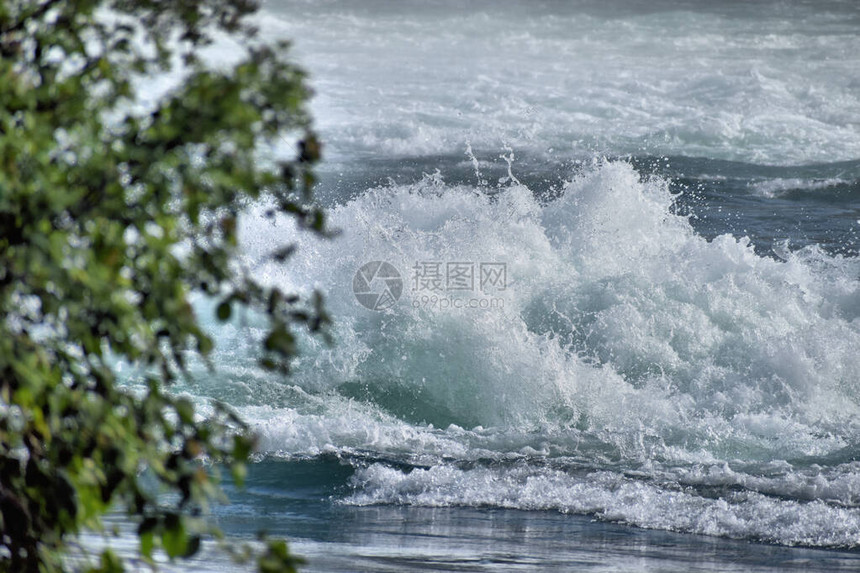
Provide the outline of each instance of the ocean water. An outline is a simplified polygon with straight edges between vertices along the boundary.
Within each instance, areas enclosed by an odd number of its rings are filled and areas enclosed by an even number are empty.
[[[293,54],[311,73],[314,115],[325,146],[317,194],[341,234],[333,240],[312,239],[284,220],[273,225],[252,211],[241,222],[244,257],[259,279],[301,292],[319,288],[335,321],[333,346],[305,336],[291,378],[262,373],[255,364],[261,324],[253,315],[220,326],[211,301],[197,300],[197,313],[215,335],[217,375],[205,372],[180,386],[204,408],[211,397],[231,403],[261,435],[261,448],[244,491],[229,490],[232,503],[215,511],[230,536],[251,536],[259,527],[283,535],[321,571],[513,570],[692,571],[856,570],[860,565],[860,88],[860,5],[846,1],[420,1],[270,0],[259,20],[262,36],[294,40]],[[285,267],[263,262],[274,245],[295,239],[301,247]],[[207,51],[213,61],[232,57],[226,41]]]

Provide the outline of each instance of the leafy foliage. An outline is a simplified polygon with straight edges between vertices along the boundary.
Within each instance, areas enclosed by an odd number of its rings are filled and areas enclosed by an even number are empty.
[[[201,330],[187,297],[194,290],[218,298],[217,317],[227,321],[237,305],[260,309],[268,315],[272,333],[265,339],[264,367],[285,370],[295,349],[293,327],[320,331],[328,322],[318,299],[307,301],[258,284],[237,265],[237,216],[250,201],[266,201],[271,215],[288,214],[313,231],[324,233],[324,216],[310,204],[312,169],[321,152],[304,105],[309,95],[302,70],[281,59],[287,44],[264,45],[247,21],[258,7],[250,0],[0,0],[0,567],[16,571],[63,570],[63,549],[83,528],[101,528],[100,516],[113,507],[124,507],[137,523],[142,558],[149,561],[158,549],[175,558],[193,555],[209,527],[201,520],[207,501],[218,494],[217,473],[205,469],[202,459],[224,462],[239,479],[254,440],[240,420],[223,405],[203,419],[189,400],[172,396],[164,386],[182,374],[187,352],[210,353],[214,342]],[[242,59],[235,65],[211,70],[197,55],[215,34],[227,35],[241,46]],[[181,84],[149,107],[136,99],[134,84],[165,73],[182,74]],[[148,391],[135,393],[119,384],[111,366],[118,359],[140,365],[147,374]],[[282,543],[272,542],[260,560],[261,570],[292,570],[297,562]],[[298,142],[290,157],[260,166],[260,150],[276,148],[285,136]],[[106,571],[121,570],[121,560],[106,550],[98,567]],[[274,245],[271,257],[284,261],[291,248]]]

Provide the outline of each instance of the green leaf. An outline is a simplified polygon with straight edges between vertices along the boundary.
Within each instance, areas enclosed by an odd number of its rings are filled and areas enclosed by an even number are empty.
[[[201,540],[200,536],[194,536],[188,539],[185,553],[183,555],[184,558],[189,558],[194,556],[199,550],[201,546]]]
[[[152,556],[154,545],[154,535],[152,531],[148,531],[139,535],[140,545],[140,551],[142,555],[150,559]]]
[[[242,463],[234,463],[231,468],[231,472],[232,478],[235,483],[237,487],[243,487],[247,476],[247,468],[246,464]]]
[[[185,424],[191,425],[194,421],[194,407],[191,401],[186,398],[178,398],[175,403],[175,409],[181,421]]]
[[[232,312],[232,308],[229,299],[219,304],[217,308],[217,316],[219,320],[223,322],[229,320]]]
[[[264,344],[266,349],[273,352],[279,353],[286,356],[290,356],[296,354],[295,337],[282,325],[278,325],[272,331],[265,340]]]
[[[100,567],[89,570],[94,573],[122,573],[124,570],[121,559],[110,549],[106,549],[101,553],[100,560]]]
[[[162,532],[162,545],[165,551],[170,558],[176,558],[184,555],[188,548],[188,538],[185,527],[184,520],[180,517],[174,515],[172,520],[165,524],[164,530]]]

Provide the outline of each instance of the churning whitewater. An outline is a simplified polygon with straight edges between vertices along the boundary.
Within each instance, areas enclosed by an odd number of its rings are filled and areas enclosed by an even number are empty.
[[[540,200],[514,177],[501,187],[447,185],[438,173],[413,184],[381,186],[330,210],[331,225],[343,231],[336,240],[304,241],[288,268],[261,263],[275,242],[301,236],[286,222],[271,226],[262,215],[244,218],[243,241],[248,262],[262,278],[290,290],[322,289],[336,322],[334,346],[308,338],[289,384],[256,373],[248,340],[230,326],[219,333],[220,360],[229,375],[191,391],[229,400],[261,434],[263,455],[299,459],[336,454],[356,467],[348,493],[338,503],[500,507],[581,513],[645,527],[814,546],[854,546],[860,538],[860,474],[857,459],[860,382],[860,266],[857,259],[827,255],[815,246],[784,254],[785,259],[756,255],[748,239],[724,235],[706,241],[675,208],[667,180],[641,176],[628,162],[597,160],[581,166],[553,196]],[[492,261],[506,264],[507,284],[496,308],[439,308],[415,303],[415,261]],[[404,276],[403,295],[391,308],[376,312],[359,305],[351,288],[356,270],[368,261],[387,261]]]

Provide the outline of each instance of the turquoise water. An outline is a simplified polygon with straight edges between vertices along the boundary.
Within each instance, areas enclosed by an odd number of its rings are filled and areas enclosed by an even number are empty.
[[[285,221],[273,226],[252,211],[241,222],[243,253],[259,279],[294,290],[322,289],[335,322],[333,347],[305,336],[292,378],[262,374],[255,365],[256,320],[218,325],[210,302],[197,301],[198,316],[216,335],[218,375],[204,372],[180,388],[205,408],[210,397],[230,402],[261,435],[261,449],[245,492],[231,492],[232,504],[216,511],[231,536],[250,536],[260,528],[287,535],[318,571],[516,570],[677,571],[849,570],[857,568],[860,537],[860,121],[860,11],[854,2],[348,2],[269,1],[259,22],[263,36],[293,39],[296,56],[312,73],[315,118],[326,147],[317,194],[341,235],[328,241],[309,238]],[[299,240],[300,250],[285,268],[262,261],[279,241]],[[233,48],[222,42],[206,52],[213,62],[230,60]],[[376,276],[373,261],[388,263],[400,276]]]

